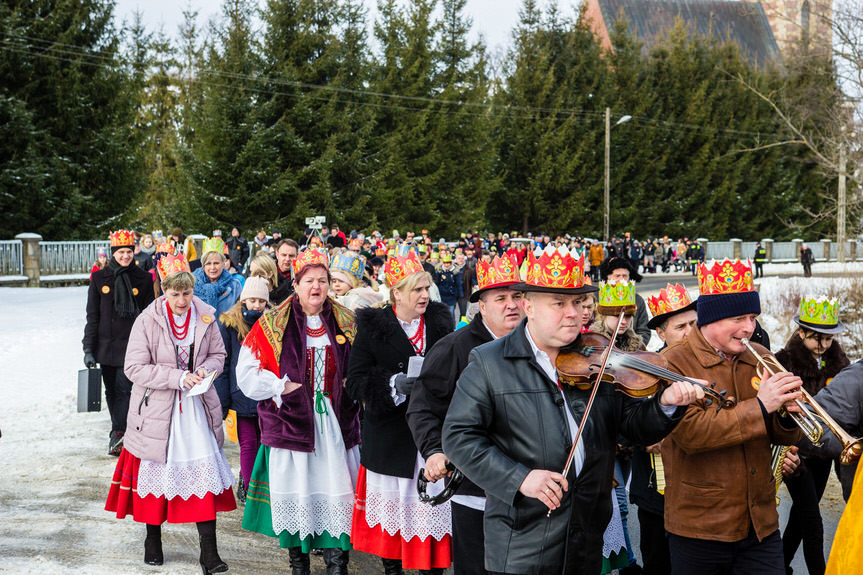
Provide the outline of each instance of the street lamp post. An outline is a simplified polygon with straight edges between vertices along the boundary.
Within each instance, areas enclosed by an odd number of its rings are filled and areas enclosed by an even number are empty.
[[[604,241],[608,242],[610,238],[609,230],[610,220],[610,153],[611,131],[611,117],[610,108],[607,107],[605,111],[605,150],[604,173],[604,210],[603,233]],[[615,124],[615,126],[625,123],[633,118],[629,115],[623,115]]]

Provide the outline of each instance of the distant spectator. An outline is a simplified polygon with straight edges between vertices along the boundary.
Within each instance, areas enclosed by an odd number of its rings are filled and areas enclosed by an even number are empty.
[[[269,245],[269,239],[264,229],[260,229],[253,240],[253,244],[251,252],[252,257],[256,253],[261,250],[267,250]]]
[[[811,266],[815,261],[814,255],[811,250],[806,244],[802,244],[801,247],[800,258],[804,271],[804,277],[811,277],[812,273],[811,270]]]
[[[284,239],[275,247],[276,253],[277,275],[278,285],[275,291],[271,293],[271,301],[272,305],[277,306],[286,300],[293,292],[292,266],[293,260],[299,255],[299,245],[294,240],[288,239]]]
[[[231,229],[231,236],[224,242],[228,248],[228,256],[241,274],[244,269],[250,253],[249,244],[247,240],[241,236],[241,229],[236,226]]]
[[[97,257],[92,268],[91,267],[90,277],[92,280],[92,274],[97,271],[105,268],[108,264],[107,248],[103,247],[99,247],[97,250]]]
[[[267,244],[271,249],[275,249],[275,247],[282,239],[281,234],[279,230],[273,230],[271,238],[268,240]]]
[[[145,271],[152,272],[154,269],[153,255],[156,248],[154,241],[153,236],[149,234],[145,234],[137,241],[134,256],[134,260],[136,265]]]

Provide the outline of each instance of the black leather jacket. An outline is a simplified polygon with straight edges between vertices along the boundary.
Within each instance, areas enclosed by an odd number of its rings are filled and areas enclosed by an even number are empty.
[[[572,445],[563,403],[557,384],[549,379],[537,362],[525,334],[526,320],[507,336],[472,350],[470,363],[460,377],[443,427],[443,450],[457,467],[488,494],[483,526],[486,534],[485,563],[486,570],[516,574],[544,573],[597,574],[601,571],[603,532],[612,514],[611,494],[615,448],[619,433],[638,444],[653,444],[669,433],[686,410],[678,407],[671,419],[662,412],[657,396],[648,400],[632,400],[604,384],[599,390],[584,432],[585,462],[577,479],[571,469],[568,478],[571,486],[563,498],[563,506],[546,519],[547,508],[538,500],[524,497],[517,490],[532,469],[560,471]],[[564,386],[564,393],[575,421],[580,422],[590,392]]]

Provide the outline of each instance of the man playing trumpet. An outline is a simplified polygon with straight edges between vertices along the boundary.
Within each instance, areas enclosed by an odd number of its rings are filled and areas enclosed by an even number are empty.
[[[699,402],[689,408],[683,419],[662,445],[662,456],[666,467],[665,526],[669,534],[672,570],[675,575],[707,575],[723,573],[752,575],[785,573],[775,498],[775,486],[771,464],[771,444],[792,445],[802,437],[792,418],[779,412],[784,407],[791,411],[797,411],[794,401],[800,397],[801,378],[781,371],[762,380],[758,374],[759,361],[744,345],[755,330],[755,319],[761,312],[759,296],[754,288],[751,266],[726,260],[709,266],[700,263],[698,270],[700,296],[697,301],[697,326],[685,340],[662,351],[671,370],[693,378],[699,378],[738,400],[736,409],[718,411]],[[770,351],[755,344],[754,349],[762,355]]]

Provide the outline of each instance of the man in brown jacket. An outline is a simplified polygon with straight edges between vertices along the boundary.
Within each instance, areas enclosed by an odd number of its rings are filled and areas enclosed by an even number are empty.
[[[742,339],[751,337],[760,308],[759,294],[753,288],[751,267],[738,261],[726,261],[709,266],[699,265],[699,297],[697,301],[697,326],[684,341],[662,351],[672,371],[716,384],[716,389],[736,398],[737,406],[719,411],[700,402],[692,406],[661,448],[666,473],[665,526],[669,534],[673,575],[749,574],[785,574],[775,498],[775,486],[771,466],[771,444],[791,445],[803,437],[791,418],[778,413],[783,405],[794,411],[793,400],[799,397],[800,378],[788,373],[779,373],[763,381],[757,378],[755,357],[742,343]],[[769,352],[756,344],[759,353]]]

